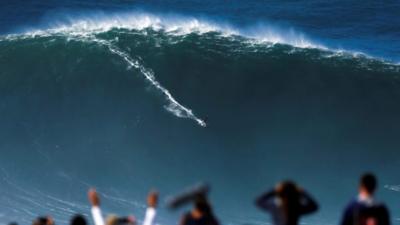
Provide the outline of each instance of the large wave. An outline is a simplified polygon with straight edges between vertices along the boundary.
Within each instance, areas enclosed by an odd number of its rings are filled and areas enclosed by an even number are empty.
[[[6,213],[0,220],[5,221],[23,214],[24,223],[30,220],[39,212],[52,212],[63,225],[74,212],[89,212],[86,200],[80,197],[91,185],[128,190],[142,182],[146,189],[150,185],[149,176],[157,180],[161,190],[172,190],[193,179],[189,174],[194,174],[217,181],[222,189],[220,200],[232,211],[238,212],[226,197],[244,193],[246,197],[254,194],[249,184],[268,170],[273,178],[280,179],[282,175],[308,175],[321,180],[337,175],[337,163],[321,168],[310,155],[315,155],[333,163],[346,157],[341,166],[345,170],[354,171],[354,162],[364,165],[384,163],[395,171],[396,150],[398,145],[400,66],[383,60],[348,51],[336,51],[314,42],[298,32],[263,26],[238,29],[226,23],[219,23],[193,17],[165,16],[143,13],[75,17],[17,34],[0,37],[0,114],[3,153],[1,178],[3,198],[0,206]],[[141,208],[129,194],[104,195],[122,208]],[[261,224],[259,218],[248,219],[252,209],[245,209],[237,223]],[[340,198],[324,189],[321,196],[332,197],[332,202]],[[64,196],[66,184],[77,189]],[[173,116],[158,111],[161,103]],[[226,213],[227,222],[235,221],[235,215]],[[199,130],[188,121],[209,128]],[[394,154],[375,153],[377,148]],[[346,190],[339,187],[337,193],[346,195]],[[290,154],[297,154],[293,161],[286,156]],[[99,172],[99,164],[108,168]],[[397,190],[398,186],[386,186],[392,190]],[[149,88],[143,87],[142,81],[147,82]],[[251,176],[236,177],[244,173]],[[173,180],[170,175],[180,175]],[[227,172],[214,173],[221,169]],[[129,199],[130,205],[122,199]]]
[[[275,28],[267,26],[257,26],[239,29],[227,24],[198,19],[193,17],[171,16],[158,16],[151,14],[141,12],[129,13],[121,13],[107,16],[96,14],[88,16],[65,17],[62,22],[54,22],[41,29],[31,29],[26,31],[21,34],[12,34],[1,37],[0,42],[11,41],[49,37],[62,37],[68,40],[72,40],[84,42],[92,42],[105,47],[114,54],[117,55],[129,65],[139,71],[152,86],[164,95],[167,102],[166,109],[177,117],[193,119],[201,126],[205,127],[207,122],[196,116],[191,109],[185,106],[176,99],[171,92],[160,83],[152,70],[142,65],[139,55],[130,54],[114,43],[118,42],[119,35],[135,31],[141,31],[141,35],[148,35],[147,31],[161,32],[166,35],[177,37],[181,38],[191,34],[201,35],[214,33],[217,39],[223,39],[228,42],[233,42],[238,41],[242,44],[236,50],[244,49],[246,51],[252,48],[255,51],[260,51],[264,48],[270,49],[277,45],[287,45],[291,46],[286,52],[286,54],[292,54],[296,51],[305,51],[311,52],[317,50],[316,57],[350,59],[358,61],[357,66],[372,69],[373,66],[393,70],[398,70],[397,66],[385,61],[379,59],[375,59],[364,54],[340,50],[331,50],[321,44],[317,44],[309,40],[302,34],[291,29],[285,30]],[[114,32],[113,39],[102,38],[102,34]],[[183,40],[178,38],[175,41]]]
[[[135,12],[116,13],[106,14],[97,12],[73,15],[64,15],[59,18],[54,18],[54,21],[48,21],[44,24],[40,25],[41,29],[33,28],[26,28],[19,34],[15,34],[5,35],[9,38],[25,36],[26,37],[50,35],[60,33],[73,36],[86,36],[95,33],[99,33],[106,32],[112,29],[141,30],[150,28],[157,31],[161,30],[171,35],[185,35],[196,32],[201,34],[212,32],[217,32],[224,36],[239,36],[247,38],[255,43],[274,44],[286,44],[300,48],[315,48],[340,53],[346,53],[355,56],[361,56],[370,57],[365,53],[341,49],[333,49],[313,40],[303,33],[295,30],[294,28],[284,28],[263,22],[256,23],[255,25],[242,27],[237,27],[227,22],[219,21],[203,18],[175,15],[170,14],[166,15],[161,14],[159,15],[149,13],[134,11]]]

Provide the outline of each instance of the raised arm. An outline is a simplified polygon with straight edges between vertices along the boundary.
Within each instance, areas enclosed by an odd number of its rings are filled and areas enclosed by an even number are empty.
[[[90,189],[88,193],[89,202],[90,202],[92,206],[91,211],[92,215],[95,225],[103,225],[105,224],[104,221],[100,207],[100,199],[95,189]]]
[[[300,197],[301,211],[302,214],[307,214],[312,213],[318,210],[318,205],[316,201],[306,192],[305,191],[301,191]]]
[[[188,214],[184,214],[181,218],[178,225],[186,225],[188,220],[189,214],[188,212]]]
[[[255,204],[260,208],[264,210],[271,210],[274,206],[274,199],[276,195],[276,191],[275,190],[271,190],[273,191],[266,192],[257,198]]]
[[[154,191],[153,191],[149,193],[147,200],[148,207],[147,208],[143,225],[154,225],[154,223],[156,215],[156,209],[158,201],[158,193]]]

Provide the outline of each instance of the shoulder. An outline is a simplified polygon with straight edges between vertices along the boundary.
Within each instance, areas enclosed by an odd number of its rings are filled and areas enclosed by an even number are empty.
[[[186,219],[190,219],[192,217],[190,212],[186,212],[183,214],[183,218]]]
[[[377,203],[375,207],[376,209],[377,210],[382,213],[388,213],[389,211],[385,204],[383,203]]]
[[[352,200],[348,203],[346,208],[352,208],[359,207],[361,204],[356,200],[354,199]]]
[[[361,206],[359,202],[358,201],[353,199],[354,200],[352,200],[346,205],[345,210],[346,213],[349,213],[357,209]]]
[[[184,214],[183,215],[181,218],[180,225],[188,225],[192,223],[192,218],[190,213],[189,212]]]

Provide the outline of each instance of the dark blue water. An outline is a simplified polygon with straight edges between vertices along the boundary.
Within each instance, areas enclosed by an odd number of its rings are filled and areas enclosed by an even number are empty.
[[[391,209],[393,224],[399,224],[400,117],[400,70],[399,61],[400,3],[395,1],[164,1],[1,1],[0,13],[0,223],[14,220],[26,225],[38,214],[52,214],[58,224],[67,224],[69,217],[75,213],[90,214],[85,192],[89,187],[96,186],[102,195],[104,211],[124,215],[131,213],[143,219],[146,192],[153,187],[160,189],[162,199],[197,181],[207,181],[213,185],[211,198],[222,224],[267,224],[269,217],[254,207],[253,202],[258,193],[286,178],[295,179],[313,194],[321,205],[321,211],[305,219],[306,224],[325,225],[337,224],[344,205],[356,194],[358,175],[367,170],[375,171],[380,179],[378,198],[386,202]],[[169,212],[161,205],[159,217],[161,224],[175,224],[179,219],[179,212]]]

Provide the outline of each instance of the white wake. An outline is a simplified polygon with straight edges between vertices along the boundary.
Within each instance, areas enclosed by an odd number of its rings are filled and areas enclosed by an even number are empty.
[[[400,192],[400,185],[385,185],[384,188],[385,188],[392,191]]]
[[[166,110],[167,110],[176,116],[182,118],[186,118],[191,119],[197,122],[200,126],[205,127],[207,125],[204,120],[201,119],[194,114],[192,110],[186,107],[177,101],[170,92],[169,90],[164,87],[157,81],[153,71],[144,67],[139,61],[134,59],[127,53],[121,50],[110,42],[106,40],[95,38],[84,39],[92,41],[107,47],[113,54],[117,55],[123,59],[129,66],[138,69],[144,76],[146,80],[150,82],[150,84],[164,95],[166,100],[169,104],[165,106]]]

